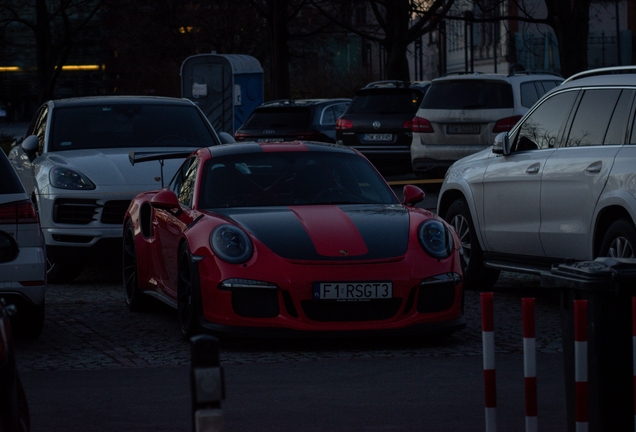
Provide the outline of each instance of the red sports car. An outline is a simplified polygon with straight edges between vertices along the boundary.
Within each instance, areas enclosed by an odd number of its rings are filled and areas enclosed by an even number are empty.
[[[123,278],[127,304],[132,311],[143,309],[151,295],[176,308],[183,337],[207,330],[217,334],[308,334],[405,330],[450,333],[464,327],[462,277],[459,255],[461,244],[454,231],[437,215],[414,206],[425,196],[418,187],[406,185],[402,204],[370,162],[355,150],[335,145],[299,141],[282,143],[237,143],[202,148],[189,156],[165,189],[138,194],[131,203],[124,220],[123,251]],[[132,162],[170,157],[165,155],[131,155]]]

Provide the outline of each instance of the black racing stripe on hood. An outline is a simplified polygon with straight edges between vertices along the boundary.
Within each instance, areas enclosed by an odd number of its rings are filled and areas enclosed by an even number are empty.
[[[345,257],[326,257],[318,254],[312,241],[302,224],[291,209],[286,207],[266,208],[241,208],[217,209],[216,212],[233,220],[258,239],[279,256],[287,259],[304,260],[366,260],[385,259],[397,257],[404,255],[408,247],[409,233],[409,217],[408,210],[400,205],[341,205],[340,210],[347,214],[358,230],[364,240],[368,250],[367,254],[361,256]]]

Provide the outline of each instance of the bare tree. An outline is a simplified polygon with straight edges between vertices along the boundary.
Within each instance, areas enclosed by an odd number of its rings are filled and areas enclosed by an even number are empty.
[[[345,30],[356,34],[365,39],[379,44],[385,48],[387,55],[386,66],[387,78],[408,81],[410,77],[407,56],[409,45],[423,35],[435,29],[441,17],[445,16],[455,1],[453,0],[310,0],[313,5],[332,21]],[[374,23],[361,26],[352,20],[353,15],[352,11],[359,7],[371,9],[374,17]]]
[[[9,25],[16,24],[25,26],[32,31],[35,42],[37,73],[38,98],[42,101],[53,98],[55,86],[60,74],[79,38],[92,22],[100,8],[104,0],[1,0],[0,5],[0,29],[5,30]]]

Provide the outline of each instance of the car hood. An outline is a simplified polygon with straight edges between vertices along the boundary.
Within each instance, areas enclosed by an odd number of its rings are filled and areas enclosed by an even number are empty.
[[[486,159],[497,156],[492,152],[492,144],[485,149],[464,157],[455,162],[452,166],[456,167],[471,163],[471,162]]]
[[[294,260],[380,260],[401,257],[406,253],[409,237],[409,212],[403,205],[310,205],[300,206],[250,209],[240,208],[216,210],[216,212],[231,219],[281,257]]]
[[[78,170],[98,186],[114,186],[121,185],[150,187],[151,189],[161,187],[161,165],[159,161],[151,161],[131,164],[129,156],[130,152],[136,150],[133,148],[117,148],[113,149],[94,149],[49,153],[42,156],[38,162],[43,165],[48,161],[53,165],[64,166]],[[184,159],[165,159],[163,170],[164,183],[169,182]],[[144,152],[170,152],[170,149],[162,148],[157,149],[149,148],[137,149]],[[174,149],[181,151],[190,149],[185,148],[181,149]]]

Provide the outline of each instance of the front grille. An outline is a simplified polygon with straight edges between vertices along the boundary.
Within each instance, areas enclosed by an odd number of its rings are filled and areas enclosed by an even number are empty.
[[[232,306],[234,311],[237,315],[245,317],[264,318],[270,318],[277,317],[280,313],[278,298],[278,291],[274,289],[253,288],[239,288],[232,291]]]
[[[115,200],[113,201],[107,201],[104,205],[101,219],[102,223],[107,224],[122,224],[124,219],[125,214],[130,204],[130,200]]]
[[[345,302],[318,300],[305,300],[301,302],[302,309],[309,319],[316,321],[329,322],[344,322],[359,321],[382,320],[391,318],[397,313],[402,303],[402,299],[398,298],[383,300],[375,300],[360,302]]]
[[[86,199],[59,199],[54,202],[53,219],[55,223],[82,224],[88,224],[95,220],[95,216],[98,206],[96,200]]]

